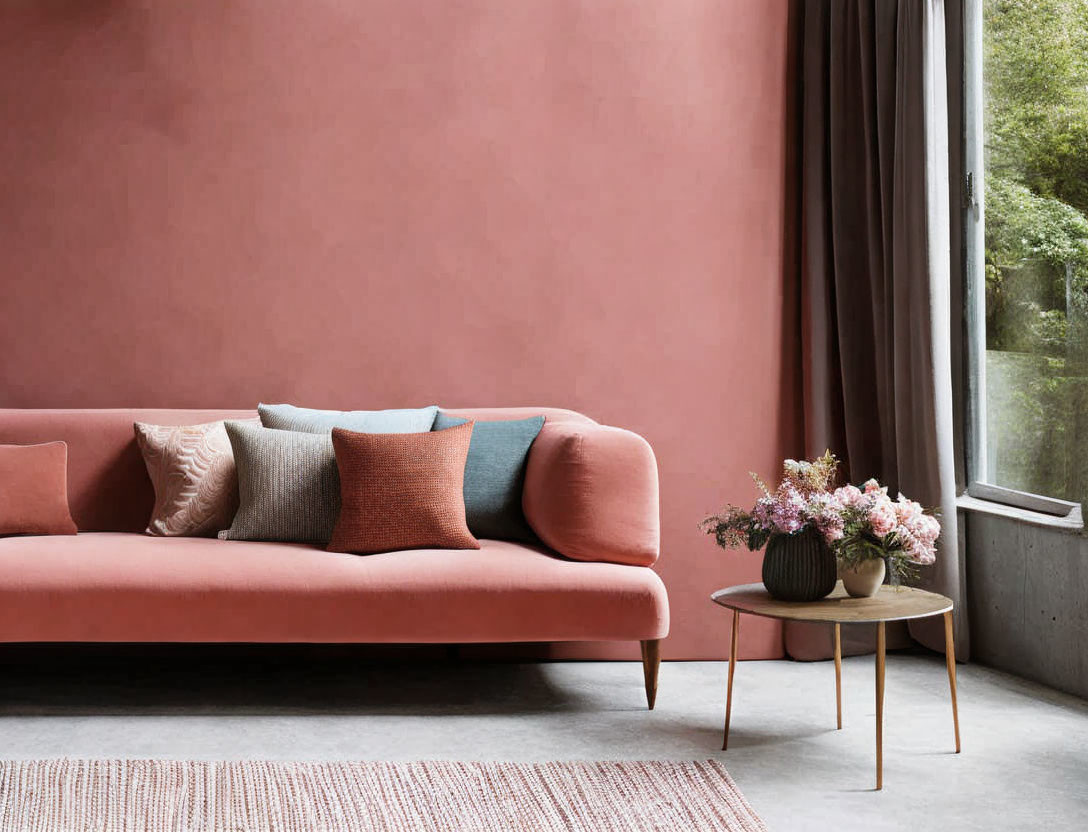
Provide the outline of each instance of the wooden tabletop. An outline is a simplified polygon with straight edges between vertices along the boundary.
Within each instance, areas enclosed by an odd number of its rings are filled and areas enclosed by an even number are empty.
[[[858,623],[903,620],[926,617],[953,610],[953,602],[945,596],[911,587],[881,586],[877,594],[869,598],[852,598],[846,592],[841,581],[837,581],[834,591],[825,598],[812,602],[790,602],[776,600],[768,594],[762,583],[749,584],[721,589],[712,594],[711,599],[721,606],[750,614],[779,619],[818,622]]]

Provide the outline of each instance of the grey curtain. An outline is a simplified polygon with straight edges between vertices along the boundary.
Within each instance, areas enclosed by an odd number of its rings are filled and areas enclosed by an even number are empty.
[[[944,0],[810,0],[796,6],[800,60],[797,76],[800,116],[800,282],[806,452],[815,455],[829,447],[841,457],[851,482],[874,476],[924,504],[941,508],[943,529],[937,565],[923,570],[923,585],[952,596],[957,606],[957,654],[965,658],[968,645],[957,525],[952,380],[953,326],[950,313],[948,137]],[[786,650],[796,658],[811,659],[831,655],[828,629],[793,625],[786,630]],[[922,625],[911,633],[925,644],[943,650],[943,630]],[[846,653],[868,650],[870,635],[844,632]]]

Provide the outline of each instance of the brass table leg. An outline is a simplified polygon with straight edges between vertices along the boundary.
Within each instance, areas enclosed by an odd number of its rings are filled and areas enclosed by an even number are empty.
[[[886,644],[885,621],[879,621],[877,627],[876,674],[876,790],[882,790],[882,740],[883,718],[885,662],[885,650]]]
[[[737,652],[740,611],[734,610],[733,616],[727,686],[727,702],[722,751],[727,750],[729,734],[734,673],[737,659]]]
[[[955,736],[955,750],[957,754],[961,751],[960,733],[958,715],[956,677],[954,640],[953,633],[953,614],[951,610],[944,613],[946,652],[946,661],[950,687]]]
[[[836,695],[837,729],[842,729],[841,679],[842,659],[841,648],[840,623],[836,622],[834,625],[834,648]]]

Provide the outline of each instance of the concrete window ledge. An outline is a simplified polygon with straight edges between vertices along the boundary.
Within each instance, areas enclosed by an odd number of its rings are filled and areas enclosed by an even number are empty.
[[[1033,526],[1074,533],[1084,532],[1084,526],[1081,507],[1077,504],[1066,516],[1057,516],[975,497],[965,493],[957,497],[957,506],[959,510],[1016,520]]]

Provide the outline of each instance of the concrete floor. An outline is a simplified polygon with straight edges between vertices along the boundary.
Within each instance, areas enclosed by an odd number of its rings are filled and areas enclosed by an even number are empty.
[[[657,710],[646,712],[639,665],[625,663],[489,664],[450,662],[379,663],[349,647],[173,647],[0,647],[0,757],[114,757],[410,760],[425,758],[504,760],[661,758],[721,759],[771,830],[1083,830],[1088,824],[1088,703],[978,666],[960,666],[960,706],[964,751],[955,756],[944,659],[923,653],[888,656],[884,792],[874,793],[874,703],[872,658],[851,658],[844,662],[844,730],[835,731],[833,667],[829,663],[743,662],[736,672],[731,749],[720,753],[726,667],[725,663],[666,663],[662,667]]]

